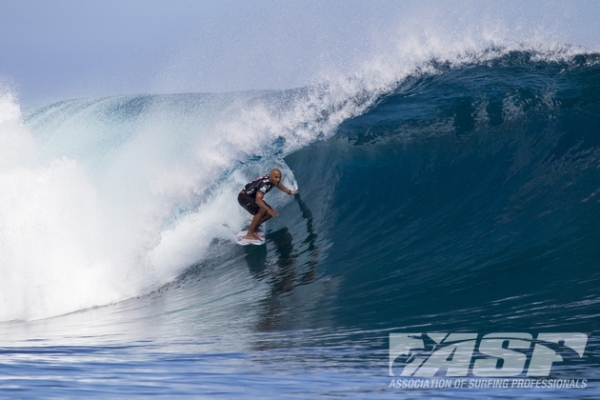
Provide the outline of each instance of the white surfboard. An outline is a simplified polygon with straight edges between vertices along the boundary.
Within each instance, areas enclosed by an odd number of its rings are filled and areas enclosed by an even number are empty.
[[[259,240],[252,240],[246,239],[247,231],[248,230],[241,230],[236,236],[236,241],[238,244],[243,246],[248,244],[259,245],[265,244],[266,240],[263,232],[255,232],[255,234],[261,239]]]

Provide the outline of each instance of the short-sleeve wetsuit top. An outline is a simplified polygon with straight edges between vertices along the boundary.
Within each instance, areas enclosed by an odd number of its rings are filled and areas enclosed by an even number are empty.
[[[261,191],[264,195],[271,190],[275,185],[269,181],[269,175],[265,175],[255,179],[251,182],[244,186],[244,190],[247,195],[251,197],[256,198],[257,191]]]

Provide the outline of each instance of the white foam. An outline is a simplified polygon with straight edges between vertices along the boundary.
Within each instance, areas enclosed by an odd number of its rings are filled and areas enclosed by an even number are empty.
[[[103,262],[96,239],[103,230],[102,215],[95,190],[80,163],[65,158],[55,159],[48,163],[41,162],[33,139],[22,123],[19,107],[11,96],[5,94],[0,101],[0,141],[2,145],[2,167],[0,171],[0,273],[0,320],[37,318],[58,313],[62,313],[107,302],[117,298],[111,287],[103,284],[103,275],[109,274]]]
[[[260,149],[263,144],[259,135],[236,146],[237,138],[254,135],[246,130],[225,135],[203,116],[190,113],[177,117],[179,104],[158,102],[146,110],[143,118],[121,122],[117,116],[105,126],[103,108],[107,101],[87,102],[81,106],[48,111],[29,122],[36,130],[34,135],[24,126],[18,105],[12,96],[5,94],[0,103],[2,158],[0,173],[0,265],[0,321],[38,319],[111,303],[150,291],[174,278],[186,268],[203,258],[212,238],[232,239],[247,217],[236,202],[237,192],[246,180],[277,165],[285,172],[288,186],[293,187],[293,176],[281,161],[274,160],[266,165],[253,164],[236,171],[226,181],[218,182],[225,169],[249,152]],[[115,142],[103,152],[99,150],[98,136]],[[173,220],[173,205],[185,208],[187,212]],[[115,124],[124,128],[123,136],[110,136]],[[75,147],[70,139],[76,140],[80,145]]]
[[[21,110],[14,97],[9,93],[2,93],[0,87],[0,149],[2,149],[2,154],[0,158],[0,171],[9,168],[19,162],[26,162],[32,159],[34,151],[34,141],[24,127],[21,121]]]

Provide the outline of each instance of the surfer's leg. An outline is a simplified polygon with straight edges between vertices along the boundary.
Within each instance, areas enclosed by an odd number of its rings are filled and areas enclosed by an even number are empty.
[[[258,229],[261,225],[272,217],[271,215],[265,212],[265,214],[260,220],[258,224],[256,229]]]
[[[259,240],[261,239],[257,237],[255,233],[256,229],[264,222],[265,214],[268,218],[265,219],[265,221],[270,218],[270,216],[265,210],[261,209],[259,209],[254,216],[250,225],[247,232],[246,239],[255,240]]]
[[[262,222],[261,221],[263,217],[267,213],[263,210],[255,203],[254,199],[247,195],[243,191],[242,190],[238,196],[238,201],[241,206],[253,216],[251,223],[246,235],[246,239],[255,240],[261,240],[256,236],[255,231]]]
[[[255,234],[255,232],[261,225],[272,217],[269,213],[262,209],[259,209],[256,214],[261,214],[261,216],[258,221],[257,225],[252,230],[252,234]],[[263,201],[266,206],[272,209],[272,207],[267,203]],[[248,233],[250,233],[250,229],[253,228],[251,224],[251,228],[249,228]],[[254,223],[254,218],[253,221]]]

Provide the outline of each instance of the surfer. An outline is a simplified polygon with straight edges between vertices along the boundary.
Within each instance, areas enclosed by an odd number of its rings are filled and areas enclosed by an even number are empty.
[[[299,192],[296,190],[291,190],[285,187],[281,182],[281,171],[278,169],[272,169],[269,174],[257,178],[246,185],[240,192],[238,196],[238,202],[247,211],[254,216],[247,232],[246,239],[251,240],[261,240],[255,233],[258,228],[265,222],[272,217],[280,215],[279,213],[267,204],[263,199],[264,195],[275,187],[291,196]]]

